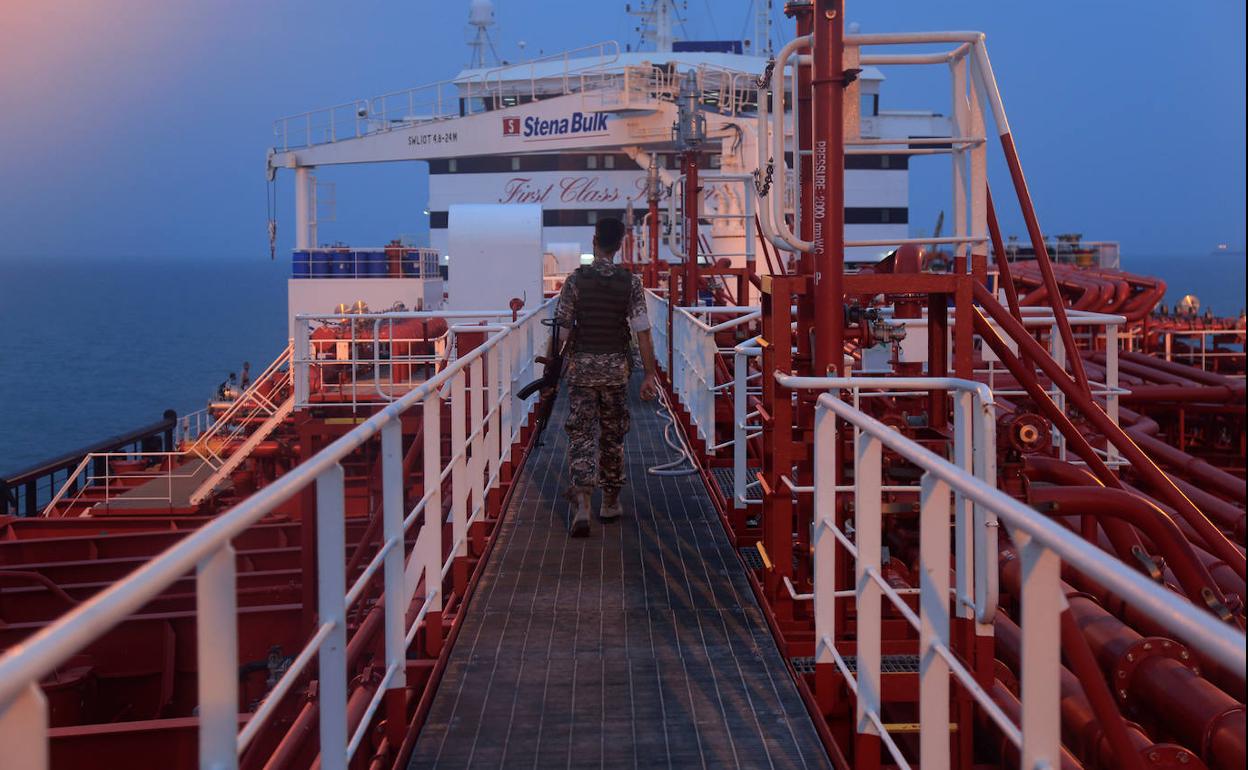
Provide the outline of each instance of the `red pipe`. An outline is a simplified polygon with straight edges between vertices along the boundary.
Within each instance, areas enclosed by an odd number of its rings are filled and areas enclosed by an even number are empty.
[[[1159,494],[1195,528],[1212,552],[1227,562],[1242,579],[1248,567],[1243,554],[1183,494],[1131,437],[1110,420],[1098,404],[1084,391],[1071,387],[1064,373],[1022,326],[982,286],[973,285],[974,298],[1018,345],[1020,350],[1027,348],[1036,362],[1069,398],[1072,403],[1123,455],[1152,490]],[[1002,348],[994,352],[1004,361],[1014,358],[982,314],[975,312],[976,331],[990,344]],[[1088,457],[1083,457],[1101,478],[1103,474]],[[1116,477],[1110,473],[1113,482],[1106,486],[1121,487]],[[1101,469],[1105,465],[1092,453]],[[1043,401],[1051,402],[1045,394]]]
[[[1246,390],[1245,381],[1178,363],[1131,351],[1123,351],[1119,353],[1120,362],[1130,362],[1146,366],[1153,369],[1177,375],[1189,380],[1208,385],[1226,387],[1236,392],[1240,398],[1244,397]],[[1104,357],[1104,352],[1096,352],[1093,357]]]
[[[1095,512],[1098,517],[1109,516],[1122,519],[1139,528],[1162,553],[1188,598],[1198,606],[1205,606],[1202,590],[1210,590],[1221,603],[1226,604],[1226,598],[1175,523],[1167,514],[1146,500],[1123,490],[1089,486],[1059,487],[1031,486],[1028,491],[1028,502],[1034,506],[1044,505],[1061,506],[1053,509],[1063,514]]]
[[[813,36],[813,142],[812,195],[809,219],[812,223],[815,331],[813,356],[815,376],[838,376],[843,366],[844,183],[844,151],[843,120],[845,77],[843,70],[844,40],[844,3],[839,0],[816,0]]]
[[[1085,763],[1109,770],[1121,767],[1125,758],[1129,758],[1134,766],[1142,768],[1141,754],[1158,745],[1138,725],[1126,721],[1118,709],[1099,669],[1069,612],[1062,615],[1062,637],[1064,650],[1082,649],[1088,657],[1079,656],[1078,675],[1065,666],[1060,668],[1061,688],[1061,713],[1064,741]],[[1015,670],[1020,666],[1022,643],[1021,628],[999,611],[994,618],[994,637],[1003,661]],[[1188,754],[1185,765],[1194,769],[1203,766],[1203,762],[1185,749],[1178,750]],[[1087,693],[1086,683],[1096,683],[1091,689],[1103,693],[1095,705]],[[1105,724],[1114,725],[1114,731],[1123,730],[1120,738],[1112,741],[1105,728]]]
[[[995,680],[988,693],[1014,725],[1021,723],[1022,709],[1017,696],[999,680]],[[1009,740],[1002,735],[999,750],[1000,756],[1004,761],[1002,765],[1016,767],[1021,766],[1021,758],[1018,748]],[[1070,752],[1065,745],[1061,745],[1061,770],[1082,770],[1083,766]],[[975,709],[981,728],[1000,734],[1000,730],[994,722],[985,715],[982,709]]]
[[[1143,705],[1155,718],[1154,734],[1166,733],[1200,756],[1212,768],[1241,770],[1245,765],[1245,713],[1243,705],[1192,670],[1188,662],[1191,656],[1184,646],[1163,637],[1143,637],[1087,596],[1063,582],[1062,589],[1066,595],[1070,610],[1105,675],[1109,677],[1121,703]],[[1021,588],[1021,565],[1013,548],[1006,545],[1000,552],[1002,586],[1017,596]]]

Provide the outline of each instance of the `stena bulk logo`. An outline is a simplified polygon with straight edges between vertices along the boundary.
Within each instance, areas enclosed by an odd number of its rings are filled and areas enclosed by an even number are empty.
[[[534,116],[525,117],[521,123],[521,118],[503,118],[503,136],[518,135],[526,139],[536,139],[586,135],[605,133],[608,129],[608,115],[604,113],[591,113],[573,112],[568,116],[545,119]]]

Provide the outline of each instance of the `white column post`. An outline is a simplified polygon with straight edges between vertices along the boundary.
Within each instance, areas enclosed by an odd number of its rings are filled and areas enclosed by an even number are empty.
[[[982,239],[971,247],[983,248],[985,256],[989,251],[987,223],[986,129],[983,111],[980,103],[978,89],[971,87],[968,93],[969,107],[968,111],[969,135],[975,138],[977,143],[970,149],[970,172],[969,176],[971,208],[970,214],[971,222],[970,231],[973,238]],[[993,255],[996,260],[1006,259],[1005,255]]]
[[[484,515],[485,507],[484,491],[485,487],[484,474],[485,470],[484,415],[484,394],[485,382],[483,374],[483,360],[479,355],[469,366],[470,417],[469,422],[470,434],[475,434],[471,441],[471,455],[468,470],[472,493],[472,503],[469,507],[469,519],[474,519],[478,510]]]
[[[467,555],[467,478],[465,418],[465,373],[461,370],[453,377],[451,393],[451,444],[450,448],[452,459],[451,489],[452,501],[452,541],[455,545],[452,557],[462,557]]]
[[[1115,392],[1119,384],[1119,328],[1118,324],[1109,324],[1106,328],[1106,383],[1107,387],[1106,402],[1108,415],[1116,426],[1119,422],[1119,395]],[[1118,451],[1112,442],[1107,442],[1107,459],[1110,464],[1116,463],[1119,458]]]
[[[404,486],[402,476],[403,455],[401,423],[397,419],[383,427],[381,436],[383,512],[383,541],[388,549],[384,563],[384,614],[385,656],[387,669],[394,668],[394,673],[389,681],[388,689],[404,688],[406,684],[405,620],[406,594],[404,588]]]
[[[1060,614],[1066,609],[1066,601],[1060,586],[1060,561],[1055,553],[1016,529],[1014,536],[1021,562],[1022,578],[1020,627],[1022,631],[1021,668],[1021,698],[1022,768],[1055,767],[1061,766],[1060,741]]]
[[[196,588],[197,620],[196,626],[197,648],[200,767],[206,770],[233,770],[237,768],[238,698],[238,653],[235,560],[235,550],[227,543],[197,565]]]
[[[319,722],[321,767],[325,770],[347,770],[347,692],[346,669],[344,475],[341,465],[336,464],[319,476],[316,483],[317,561],[318,580],[317,591],[319,624],[334,624],[319,649]]]
[[[966,233],[966,154],[960,145],[954,144],[951,151],[952,169],[952,230],[955,237],[964,238]],[[951,133],[954,138],[966,136],[969,124],[966,95],[966,58],[959,58],[950,63],[953,98],[952,97]],[[954,248],[969,260],[971,244],[960,243]]]
[[[0,745],[3,749],[6,769],[19,770],[46,770],[49,766],[47,701],[38,683],[31,683],[11,702],[0,708]]]
[[[424,576],[426,595],[435,590],[437,595],[430,601],[430,612],[439,612],[442,608],[441,586],[442,550],[442,534],[443,528],[441,486],[441,457],[440,398],[435,389],[425,399],[423,409],[423,462],[424,489],[423,494],[427,499],[424,511],[424,527],[429,533],[422,531],[419,541],[424,544],[418,556]],[[413,594],[416,586],[413,581],[409,595]]]
[[[502,388],[502,341],[487,352],[487,380],[485,384],[487,400],[486,411],[490,416],[488,420],[488,432],[485,437],[488,478],[493,480],[487,485],[491,490],[501,480],[500,463],[503,442],[501,438],[501,417],[500,392]]]
[[[950,766],[949,695],[950,687],[948,662],[934,649],[937,643],[948,647],[950,639],[949,586],[949,485],[926,472],[921,481],[920,520],[920,645],[919,649],[920,691],[919,723],[920,727],[920,765],[925,770],[946,770]]]
[[[739,350],[734,353],[733,406],[733,484],[734,508],[740,509],[746,507],[745,499],[747,466],[746,430],[748,358]]]
[[[977,503],[972,506],[974,522],[974,597],[977,608],[975,629],[978,636],[992,636],[994,632],[991,620],[996,610],[997,599],[998,561],[997,515],[989,508]],[[976,412],[973,424],[974,472],[979,479],[992,486],[997,486],[995,408],[991,402],[985,402],[976,397],[973,403]]]
[[[514,379],[514,361],[517,349],[517,329],[511,328],[501,342],[502,353],[499,358],[500,362],[499,382],[501,418],[500,441],[500,457],[502,462],[510,461],[514,432],[513,416],[515,412],[514,393],[516,386]]]
[[[816,663],[834,664],[832,652],[824,643],[834,644],[836,639],[835,614],[835,581],[837,546],[834,530],[836,523],[836,468],[835,449],[837,438],[835,413],[822,406],[817,406],[814,434],[814,511],[811,536],[814,572],[813,579]]]
[[[881,702],[880,681],[881,653],[881,590],[868,571],[880,572],[882,536],[881,530],[882,508],[881,501],[882,447],[881,440],[862,432],[856,440],[855,478],[854,483],[856,549],[855,572],[857,603],[857,672],[856,733],[879,736],[879,731],[868,715],[869,711],[879,715]]]
[[[974,609],[962,603],[962,598],[973,596],[975,568],[973,563],[976,531],[973,522],[972,502],[959,492],[954,491],[955,565],[957,580],[955,605],[959,617],[970,618],[974,617]],[[968,391],[959,391],[953,394],[954,410],[954,430],[953,463],[969,473],[974,473],[972,429],[972,420],[974,416],[973,394]]]
[[[295,250],[307,250],[317,247],[315,184],[314,167],[298,166],[295,171]]]

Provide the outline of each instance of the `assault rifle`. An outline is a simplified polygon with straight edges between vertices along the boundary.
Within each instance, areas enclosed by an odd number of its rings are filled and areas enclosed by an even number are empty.
[[[519,399],[526,400],[535,392],[541,391],[536,411],[536,433],[534,439],[534,446],[542,446],[542,435],[549,421],[556,402],[563,365],[564,354],[559,338],[559,323],[554,319],[542,319],[541,323],[550,328],[550,341],[547,355],[535,357],[536,362],[543,364],[543,373],[541,377],[522,387],[516,394]]]

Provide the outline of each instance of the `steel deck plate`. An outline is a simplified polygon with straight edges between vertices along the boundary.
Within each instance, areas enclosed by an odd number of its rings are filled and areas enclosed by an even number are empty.
[[[591,538],[572,540],[565,535],[569,506],[561,494],[565,480],[564,397],[546,434],[546,446],[534,450],[518,478],[494,553],[487,563],[411,759],[410,767],[830,767],[826,754],[750,589],[746,577],[698,475],[664,478],[647,474],[645,468],[670,459],[654,404],[639,402],[634,382],[624,519],[611,525],[594,521]]]

